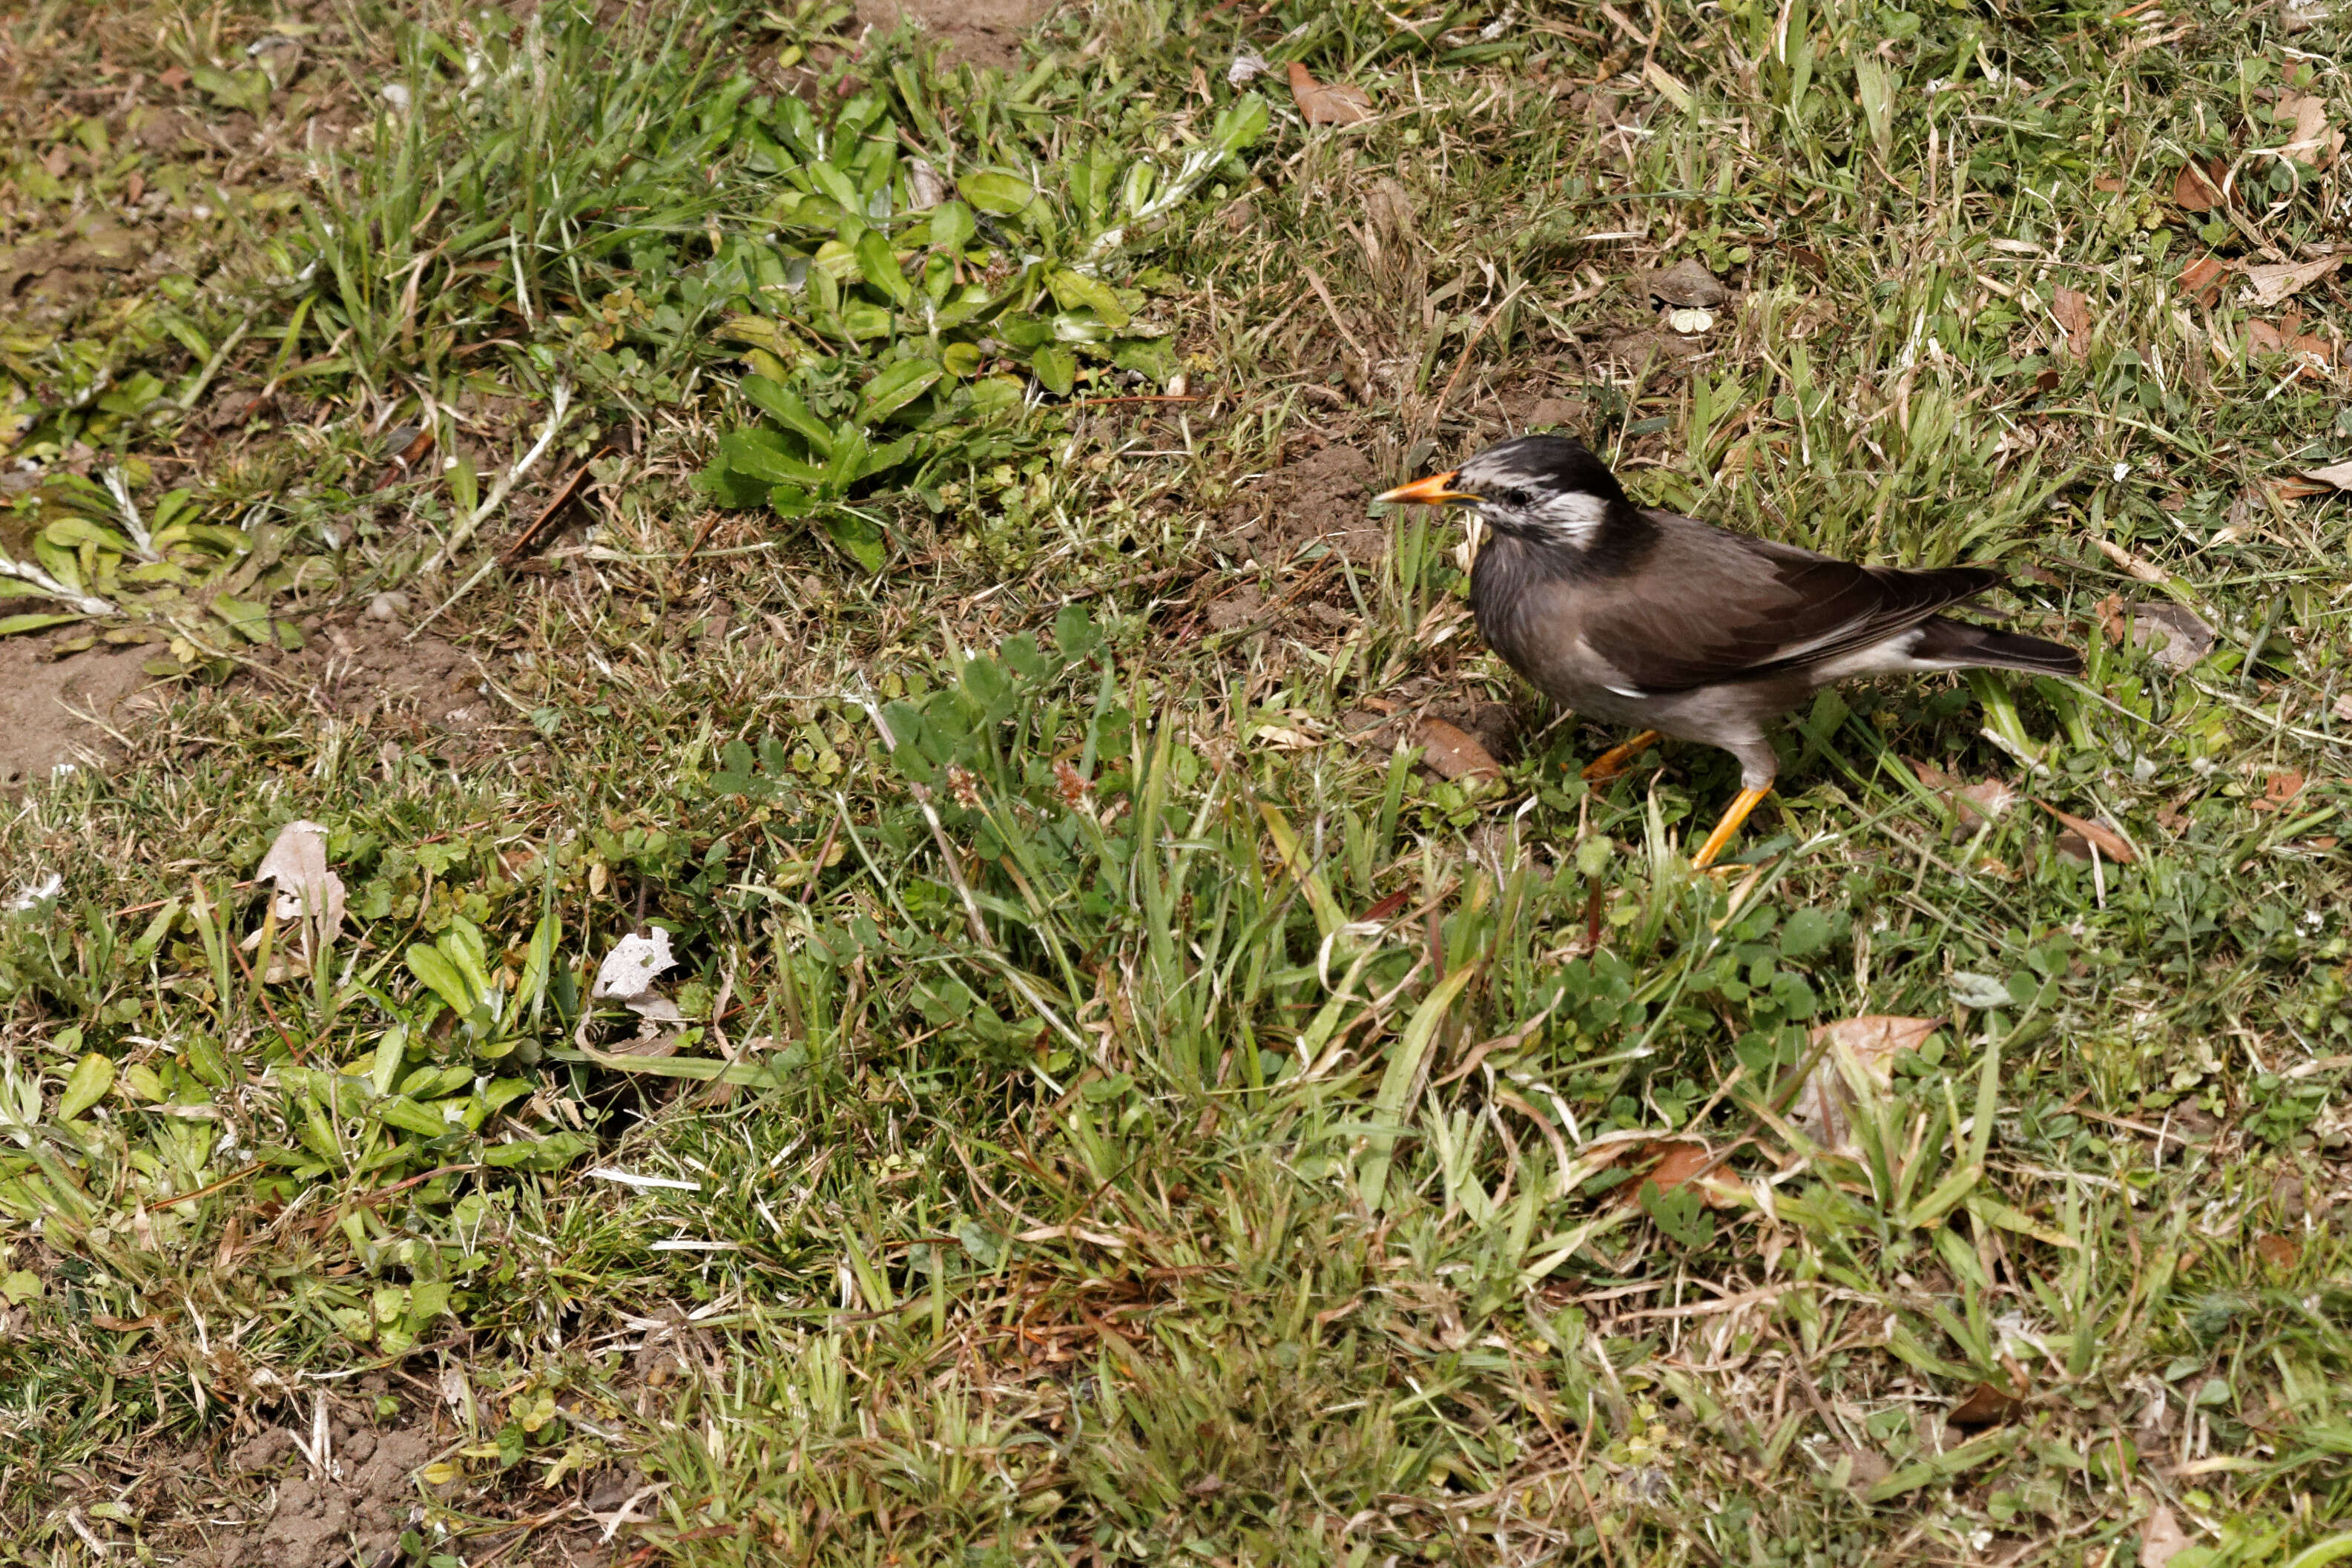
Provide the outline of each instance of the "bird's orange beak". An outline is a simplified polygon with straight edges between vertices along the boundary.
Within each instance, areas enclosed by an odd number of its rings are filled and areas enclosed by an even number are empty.
[[[1427,477],[1386,491],[1377,498],[1380,501],[1437,504],[1462,501],[1474,501],[1481,498],[1470,492],[1459,491],[1450,488],[1459,470],[1454,470]]]

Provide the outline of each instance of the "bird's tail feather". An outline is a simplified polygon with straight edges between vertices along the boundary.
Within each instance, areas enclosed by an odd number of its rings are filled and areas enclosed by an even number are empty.
[[[2081,658],[2074,651],[2052,642],[1938,617],[1927,621],[1922,627],[1926,637],[1909,651],[1914,659],[1960,668],[1998,668],[2043,674],[2076,676],[2084,668]]]

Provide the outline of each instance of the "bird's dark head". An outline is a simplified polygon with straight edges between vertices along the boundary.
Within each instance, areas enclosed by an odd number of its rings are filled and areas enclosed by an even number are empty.
[[[1582,443],[1559,435],[1537,435],[1513,438],[1481,451],[1454,471],[1427,478],[1387,492],[1381,500],[1470,505],[1496,531],[1534,542],[1583,550],[1591,547],[1612,513],[1631,513],[1632,503],[1609,468]]]

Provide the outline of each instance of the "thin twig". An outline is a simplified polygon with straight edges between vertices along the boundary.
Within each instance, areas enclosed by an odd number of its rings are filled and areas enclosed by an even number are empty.
[[[557,488],[553,495],[532,521],[523,529],[515,541],[500,557],[498,564],[508,569],[538,545],[550,522],[573,502],[590,474],[593,463],[611,451],[609,445],[600,445]]]
[[[1454,370],[1422,423],[1419,434],[1423,438],[1434,430],[1447,404],[1472,360],[1475,348],[1492,324],[1509,306],[1525,287],[1525,281],[1515,285],[1493,309],[1487,312],[1464,346]]]
[[[572,392],[569,383],[559,383],[554,389],[550,416],[535,445],[503,474],[489,494],[468,517],[454,527],[442,547],[420,569],[420,574],[428,574],[452,561],[457,551],[468,542],[485,521],[502,505],[516,482],[541,458],[568,418]],[[424,623],[409,634],[412,640]]]

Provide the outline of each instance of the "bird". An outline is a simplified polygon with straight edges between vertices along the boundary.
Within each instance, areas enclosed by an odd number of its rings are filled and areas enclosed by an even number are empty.
[[[1482,637],[1509,666],[1556,703],[1586,717],[1643,728],[1643,733],[1605,753],[1583,772],[1589,780],[1611,778],[1661,736],[1717,745],[1738,760],[1742,786],[1692,861],[1709,868],[1772,787],[1779,766],[1766,727],[1821,688],[1859,677],[1982,668],[2071,677],[2082,673],[2081,657],[2062,645],[1950,619],[1941,614],[2003,583],[2003,574],[1979,565],[1915,570],[1856,564],[1634,503],[1601,458],[1575,438],[1544,433],[1511,438],[1480,451],[1456,468],[1385,491],[1381,501],[1470,507],[1492,532],[1473,564],[1469,598]]]

